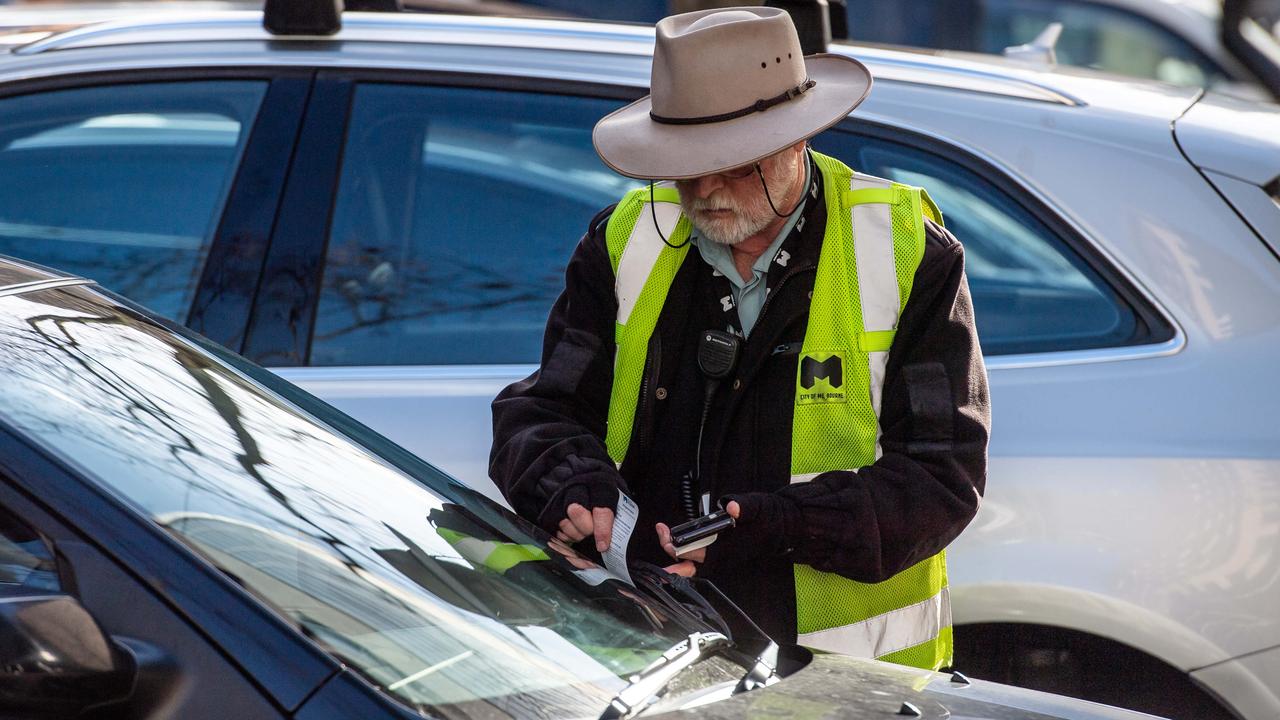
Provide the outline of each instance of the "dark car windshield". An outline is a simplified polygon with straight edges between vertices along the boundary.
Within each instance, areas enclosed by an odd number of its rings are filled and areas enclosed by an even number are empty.
[[[135,506],[264,601],[315,642],[401,700],[439,715],[459,717],[597,716],[624,681],[686,635],[689,629],[569,548],[547,544],[541,534],[476,493],[464,490],[427,465],[399,458],[393,463],[333,427],[352,422],[312,399],[310,408],[338,420],[332,424],[269,391],[201,347],[81,287],[0,298],[0,417]]]

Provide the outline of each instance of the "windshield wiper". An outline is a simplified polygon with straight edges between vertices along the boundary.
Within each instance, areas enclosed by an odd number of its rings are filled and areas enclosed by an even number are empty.
[[[632,578],[642,587],[668,601],[667,605],[705,624],[717,624],[729,635],[728,625],[721,612],[730,612],[759,640],[763,640],[766,646],[755,659],[747,673],[739,680],[732,694],[737,694],[776,683],[780,679],[777,670],[780,648],[767,634],[714,584],[704,580],[690,580],[671,575],[660,568],[647,563],[637,562],[632,565]],[[692,615],[688,606],[691,602],[702,612],[698,615]],[[720,601],[718,606],[711,596]]]
[[[770,640],[765,648],[756,659],[754,665],[739,681],[733,692],[734,695],[776,683],[780,679],[777,673],[778,657],[780,649],[776,642]]]
[[[632,717],[654,703],[670,682],[683,671],[717,650],[731,646],[729,638],[719,632],[695,632],[667,651],[648,666],[629,679],[629,684],[613,697],[609,705],[600,716],[600,720],[618,720]]]

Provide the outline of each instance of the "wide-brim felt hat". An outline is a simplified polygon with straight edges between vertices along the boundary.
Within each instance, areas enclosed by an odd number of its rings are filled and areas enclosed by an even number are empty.
[[[816,134],[840,121],[868,96],[873,80],[867,68],[855,59],[830,53],[802,56],[798,37],[789,13],[774,7],[744,7],[698,11],[667,17],[656,25],[650,95],[607,115],[596,124],[592,137],[597,152],[606,165],[623,175],[644,179],[689,179],[751,164]]]

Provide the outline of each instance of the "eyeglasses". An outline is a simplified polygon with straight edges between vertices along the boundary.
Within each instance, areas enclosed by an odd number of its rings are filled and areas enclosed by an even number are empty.
[[[743,179],[755,173],[758,164],[754,163],[753,164],[741,166],[717,173],[719,175],[734,180],[738,180]]]

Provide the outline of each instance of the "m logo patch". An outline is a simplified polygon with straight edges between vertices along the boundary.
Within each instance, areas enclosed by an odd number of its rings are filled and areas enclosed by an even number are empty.
[[[798,370],[798,382],[796,394],[797,404],[845,402],[843,353],[805,353],[800,359]]]

